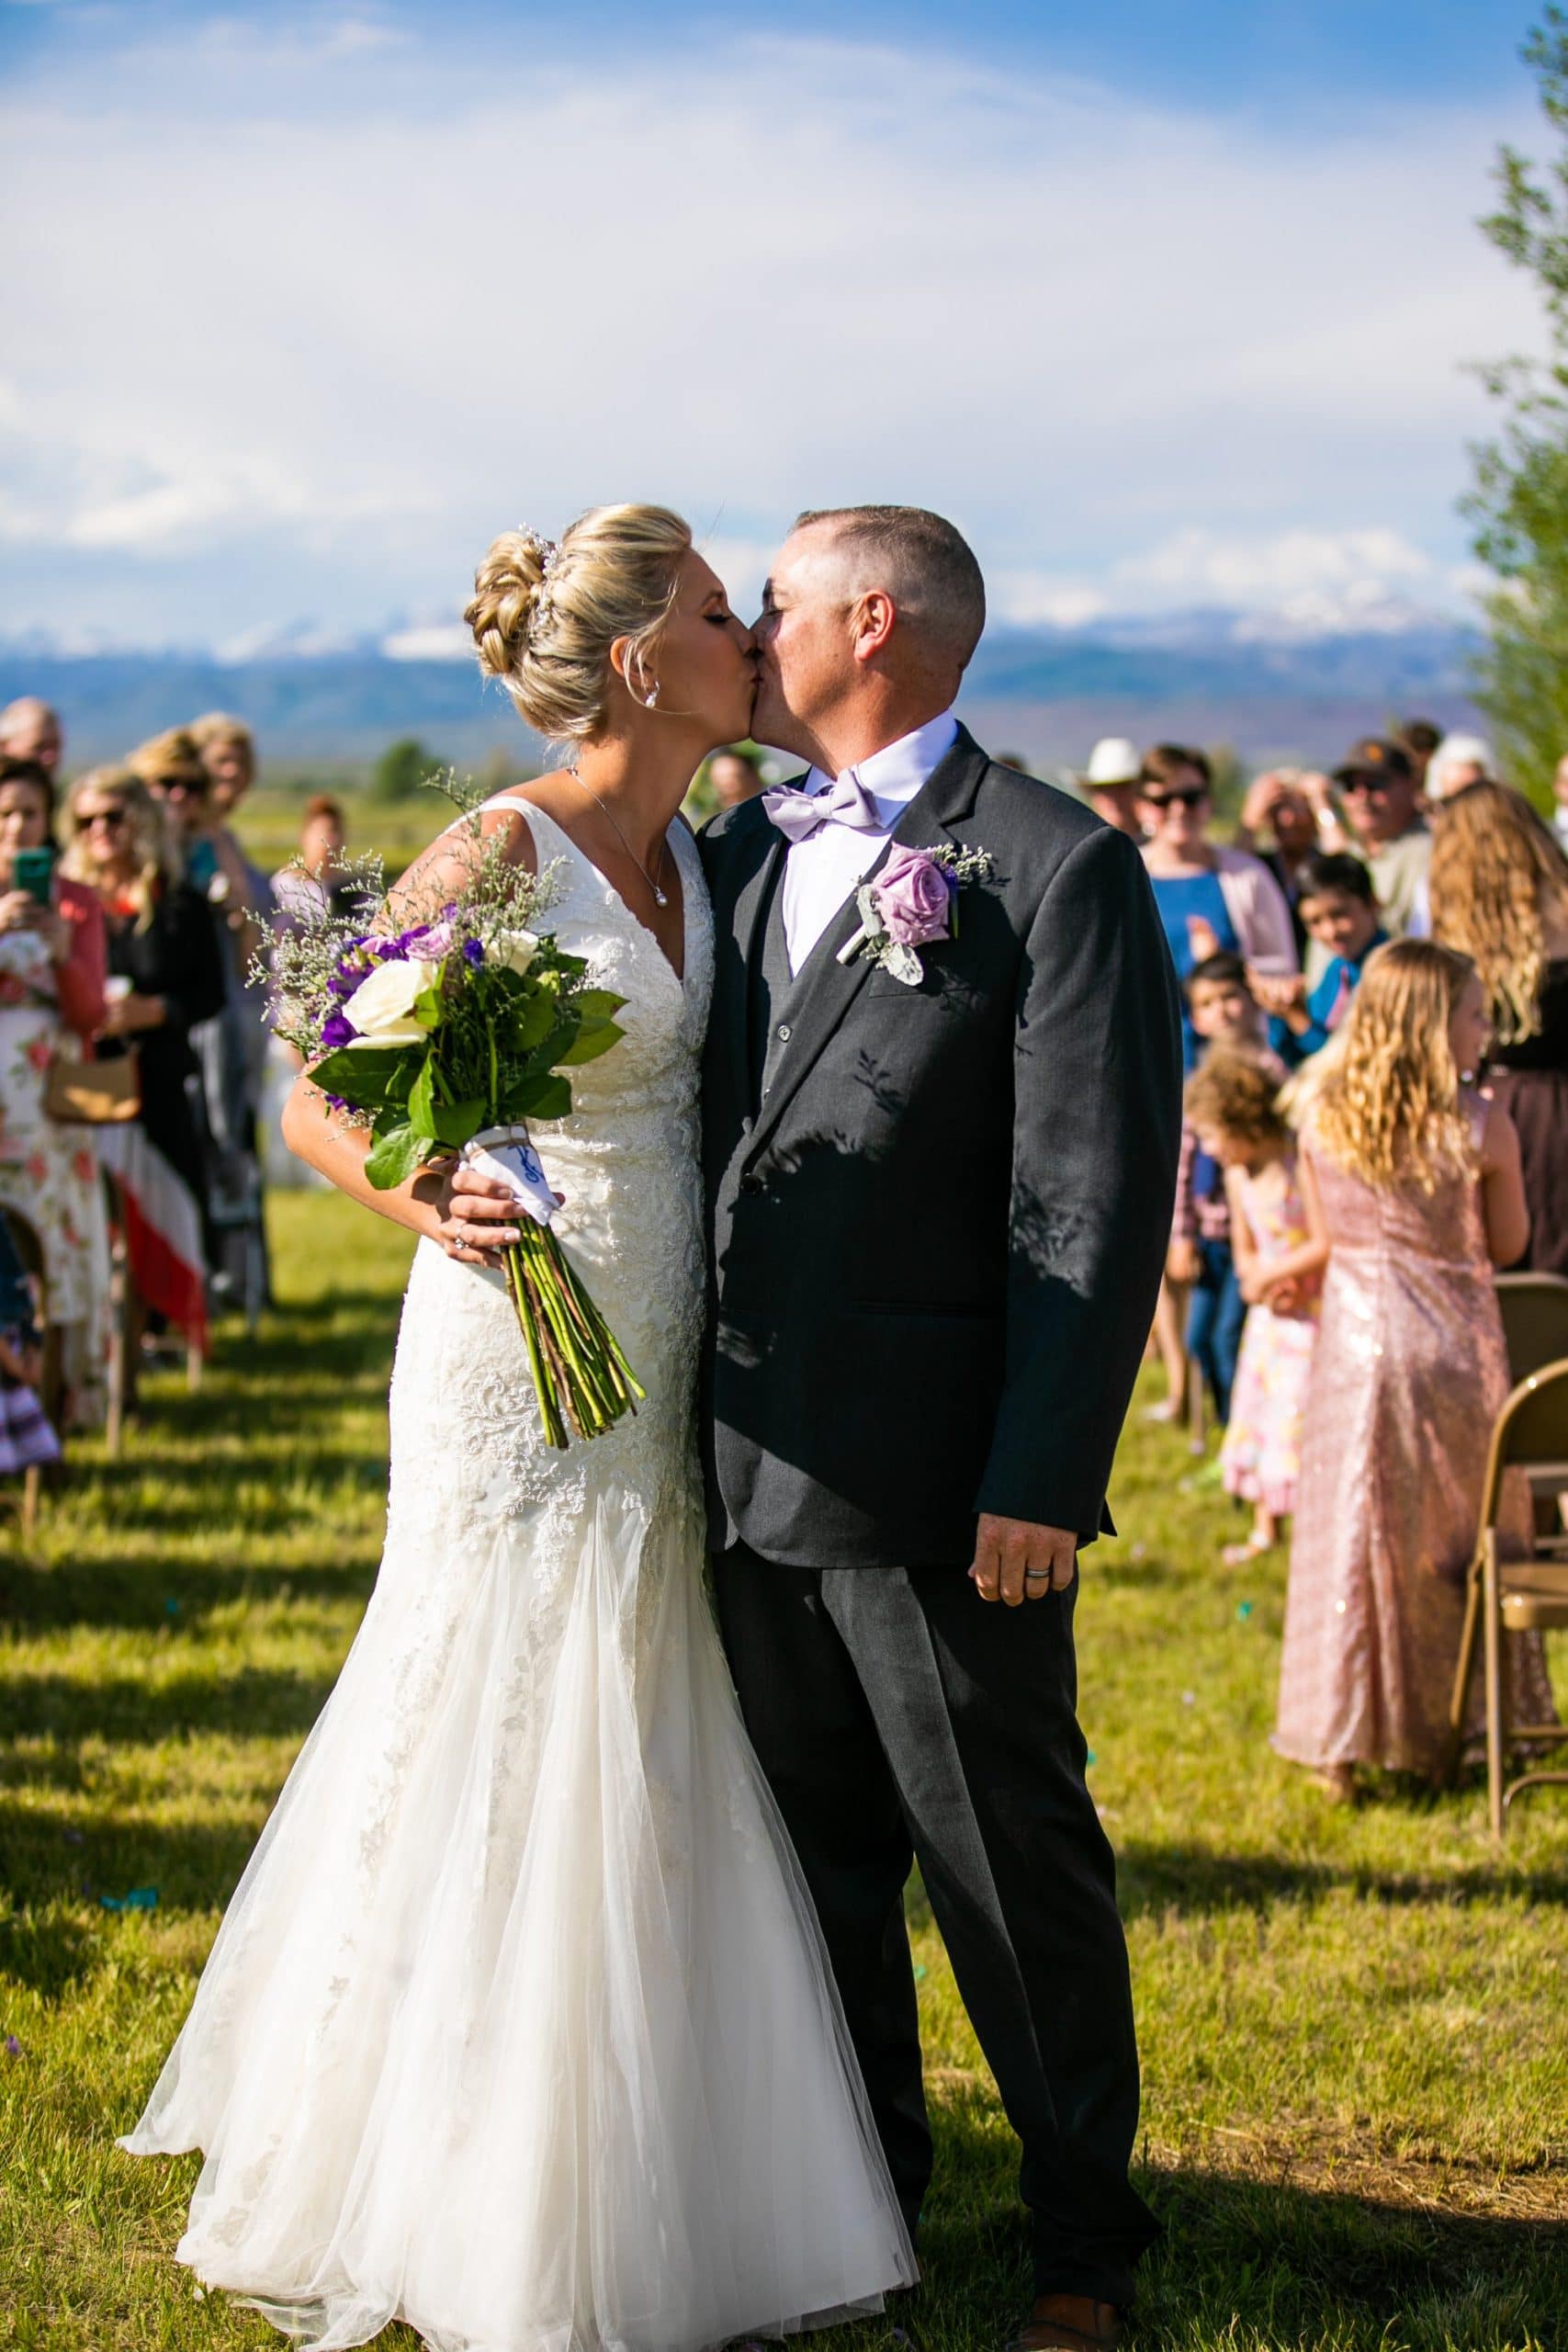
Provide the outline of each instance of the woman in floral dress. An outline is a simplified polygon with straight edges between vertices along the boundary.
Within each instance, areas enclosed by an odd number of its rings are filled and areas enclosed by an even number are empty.
[[[52,845],[54,793],[47,772],[30,761],[0,761],[0,1208],[13,1210],[33,1227],[42,1245],[48,1282],[50,1321],[61,1329],[69,1419],[78,1427],[102,1419],[110,1329],[109,1262],[107,1212],[91,1128],[53,1120],[45,1105],[49,1071],[62,1051],[74,1054],[103,1021],[106,947],[103,918],[92,891],[55,872],[47,904],[13,885],[17,854]]]

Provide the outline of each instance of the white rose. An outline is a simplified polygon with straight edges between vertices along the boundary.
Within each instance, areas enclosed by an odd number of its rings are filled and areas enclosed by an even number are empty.
[[[539,937],[529,930],[524,929],[498,936],[492,953],[494,961],[520,977],[525,976],[541,946]]]
[[[417,997],[439,979],[443,967],[441,963],[416,958],[384,961],[362,982],[342,1009],[360,1035],[352,1043],[356,1046],[384,1047],[420,1043],[428,1033],[425,1025],[412,1016]]]

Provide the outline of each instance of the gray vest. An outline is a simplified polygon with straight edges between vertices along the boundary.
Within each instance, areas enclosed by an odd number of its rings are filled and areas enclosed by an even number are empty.
[[[766,917],[759,931],[750,992],[750,1064],[753,1114],[759,1112],[770,1091],[794,1032],[791,1013],[812,959],[808,957],[799,975],[791,976],[783,913],[784,861],[781,859],[772,889]]]

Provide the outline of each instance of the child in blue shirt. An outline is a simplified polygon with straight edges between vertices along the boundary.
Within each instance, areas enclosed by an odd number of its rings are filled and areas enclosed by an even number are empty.
[[[1330,955],[1325,968],[1310,991],[1302,975],[1278,978],[1249,972],[1253,994],[1269,1016],[1269,1045],[1289,1069],[1294,1069],[1323,1048],[1344,1017],[1368,956],[1386,942],[1371,873],[1359,858],[1347,853],[1317,853],[1305,859],[1299,875],[1297,910],[1310,936]]]

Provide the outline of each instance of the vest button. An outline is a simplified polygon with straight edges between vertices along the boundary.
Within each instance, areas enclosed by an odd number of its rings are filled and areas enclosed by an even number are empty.
[[[760,1194],[763,1189],[761,1179],[753,1173],[748,1173],[740,1179],[739,1189],[743,1195],[753,1196]]]
[[[782,1043],[788,1043],[792,1035],[792,1029],[790,1024],[786,1023],[779,1023],[776,1034],[778,1041]]]

